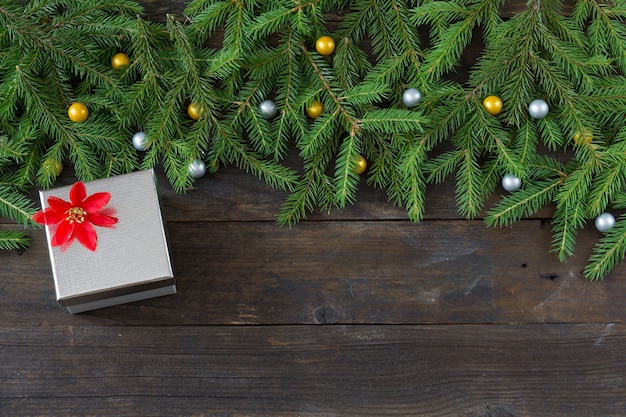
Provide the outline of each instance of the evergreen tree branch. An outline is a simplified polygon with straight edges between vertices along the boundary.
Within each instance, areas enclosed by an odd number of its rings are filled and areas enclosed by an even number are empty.
[[[535,182],[525,188],[503,198],[494,208],[489,210],[485,219],[487,225],[491,226],[506,227],[525,217],[529,217],[534,214],[541,208],[551,202],[555,196],[558,189],[561,184],[562,180],[548,180]]]
[[[619,262],[623,261],[626,251],[626,219],[623,214],[618,219],[614,227],[605,234],[594,248],[593,254],[591,255],[587,264],[583,272],[586,278],[592,280],[602,280]]]
[[[30,245],[30,241],[23,232],[14,231],[0,230],[0,250],[16,250],[25,249]]]
[[[0,216],[6,217],[24,225],[34,225],[31,218],[35,211],[33,202],[27,197],[21,194],[13,187],[0,185]]]

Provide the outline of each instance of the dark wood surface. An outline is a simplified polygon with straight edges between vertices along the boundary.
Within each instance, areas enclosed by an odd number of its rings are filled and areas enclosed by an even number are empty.
[[[32,247],[23,253],[0,251],[0,416],[500,416],[626,416],[626,266],[620,265],[602,282],[587,282],[580,273],[599,235],[591,225],[580,234],[577,254],[562,265],[550,252],[550,209],[506,229],[488,229],[481,220],[465,221],[455,212],[453,183],[430,187],[425,220],[418,224],[410,222],[403,210],[390,205],[381,191],[362,185],[356,205],[328,213],[315,213],[292,229],[278,227],[273,221],[285,194],[232,167],[198,180],[197,188],[184,195],[175,195],[159,172],[173,265],[178,283],[179,294],[71,316],[56,303],[44,231],[31,232]],[[155,18],[166,12],[180,12],[181,2],[144,2]],[[1,228],[20,228],[1,219]],[[74,181],[68,171],[59,184]]]

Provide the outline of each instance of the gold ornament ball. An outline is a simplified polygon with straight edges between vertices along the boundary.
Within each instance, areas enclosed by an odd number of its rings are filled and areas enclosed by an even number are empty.
[[[200,117],[202,113],[202,109],[195,104],[191,102],[188,106],[187,111],[190,118],[197,121]]]
[[[503,105],[502,101],[499,97],[492,95],[487,97],[483,100],[483,105],[488,113],[495,116],[501,112]]]
[[[335,49],[335,43],[333,39],[329,36],[323,36],[316,40],[316,49],[319,54],[323,56],[327,56],[333,53]]]
[[[323,103],[319,101],[312,101],[307,108],[307,113],[310,118],[314,119],[318,117],[323,113],[324,109]]]
[[[360,175],[360,174],[364,173],[367,168],[367,162],[366,160],[363,156],[359,156],[356,160],[355,166],[354,169],[356,173]]]
[[[78,102],[71,105],[68,110],[68,115],[70,119],[74,122],[79,123],[85,121],[87,118],[89,113],[88,108],[83,104]]]
[[[50,158],[45,160],[44,161],[42,165],[43,170],[49,173],[53,176],[56,177],[60,175],[62,173],[63,169],[63,165],[61,161],[54,159]]]
[[[591,143],[593,139],[593,137],[592,133],[588,131],[583,131],[585,132],[577,132],[574,136],[574,142],[575,144],[580,146],[587,145]]]
[[[113,56],[111,60],[111,64],[114,69],[122,69],[127,67],[130,63],[130,59],[128,55],[124,53],[118,53]]]

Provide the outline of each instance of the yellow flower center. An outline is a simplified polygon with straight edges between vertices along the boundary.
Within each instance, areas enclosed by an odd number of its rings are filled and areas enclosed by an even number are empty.
[[[65,219],[71,223],[75,222],[78,223],[82,223],[85,221],[86,211],[80,207],[73,207],[66,211],[67,217]]]

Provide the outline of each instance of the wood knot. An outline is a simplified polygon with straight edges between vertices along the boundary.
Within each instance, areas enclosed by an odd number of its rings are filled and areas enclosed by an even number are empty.
[[[314,321],[318,324],[336,324],[339,319],[339,314],[336,310],[331,307],[327,306],[321,306],[316,309],[314,313]]]

